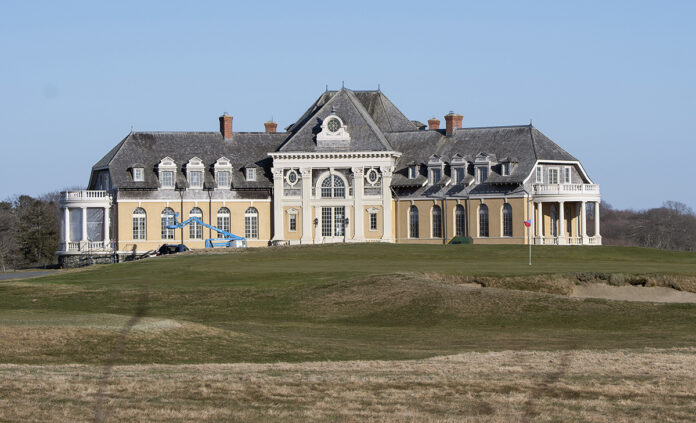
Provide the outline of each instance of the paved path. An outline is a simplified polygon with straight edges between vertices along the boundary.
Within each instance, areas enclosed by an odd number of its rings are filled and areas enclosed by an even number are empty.
[[[10,272],[4,273],[0,272],[0,281],[6,280],[21,279],[29,278],[34,277],[48,275],[58,272],[58,270],[48,270],[44,271],[38,271],[16,272]]]

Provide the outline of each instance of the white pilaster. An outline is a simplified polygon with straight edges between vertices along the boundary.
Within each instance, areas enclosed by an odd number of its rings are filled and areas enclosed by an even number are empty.
[[[392,199],[390,187],[392,178],[393,167],[380,167],[382,175],[382,204],[383,226],[383,233],[382,240],[388,242],[393,242],[392,223]]]
[[[558,236],[558,245],[565,245],[565,227],[566,229],[564,211],[565,213],[565,206],[563,201],[559,201],[559,211]]]
[[[284,170],[281,168],[272,168],[273,182],[274,186],[273,195],[273,201],[274,223],[272,241],[279,241],[284,239],[284,219],[282,197],[283,199],[283,182]]]
[[[537,206],[537,237],[541,240],[543,240],[543,203],[538,201]]]
[[[104,246],[107,246],[109,241],[110,241],[110,218],[109,213],[110,207],[104,207],[104,232],[103,230],[104,235],[103,240]]]
[[[302,233],[301,244],[310,244],[313,242],[312,231],[314,226],[312,220],[312,210],[310,205],[312,185],[312,168],[302,168],[300,169],[302,181]]]
[[[587,227],[586,214],[587,213],[586,206],[586,202],[582,200],[581,207],[581,231],[582,243],[587,245],[588,241],[587,230],[586,225]]]
[[[81,241],[85,242],[88,240],[87,233],[87,207],[82,207],[82,239]]]
[[[70,236],[70,218],[69,209],[66,205],[63,210],[64,210],[64,240],[62,241],[66,243],[65,247],[66,251],[68,248],[67,243],[71,241]]]
[[[598,238],[601,237],[600,232],[600,204],[598,201],[594,202],[594,216],[595,214],[594,223],[594,236]]]
[[[363,203],[364,183],[364,172],[362,167],[353,167],[352,170],[354,178],[353,207],[353,211],[354,213],[352,221],[354,229],[353,234],[353,240],[360,242],[364,242],[364,207]]]

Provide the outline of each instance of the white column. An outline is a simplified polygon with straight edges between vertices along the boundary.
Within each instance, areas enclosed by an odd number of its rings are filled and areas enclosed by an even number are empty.
[[[392,223],[392,199],[390,187],[392,178],[393,167],[382,167],[380,168],[382,175],[382,204],[383,226],[383,233],[382,240],[388,242],[393,242]]]
[[[597,201],[598,202],[594,202],[594,236],[598,238],[598,240],[601,236],[600,235],[600,213],[599,209],[600,203]]]
[[[581,225],[581,233],[582,241],[583,245],[588,243],[588,239],[586,227],[587,226],[586,215],[587,211],[586,210],[586,202],[582,200],[581,207],[581,217],[580,221]]]
[[[565,245],[565,230],[566,224],[565,226],[564,206],[564,202],[560,200],[559,205],[559,213],[558,236],[558,245]]]
[[[353,211],[354,213],[352,221],[354,230],[353,233],[353,240],[360,242],[364,241],[364,207],[363,203],[364,185],[364,169],[361,167],[353,167],[352,170],[354,178],[353,205]]]
[[[538,202],[537,204],[536,202],[537,208],[537,236],[541,241],[543,238],[543,204],[542,202]]]
[[[283,177],[284,170],[281,168],[272,168],[273,181],[274,187],[273,201],[274,223],[274,227],[272,241],[279,241],[284,239],[284,218],[282,198],[283,198]]]
[[[104,207],[104,233],[103,244],[106,248],[110,240],[110,235],[109,231],[110,223],[110,218],[109,213],[110,207],[106,206],[108,207]]]
[[[67,242],[68,243],[71,241],[70,236],[70,217],[69,208],[66,206],[64,209],[64,235],[65,249],[67,252],[68,248]]]
[[[87,207],[82,206],[82,241],[84,242],[88,240],[87,233]]]
[[[310,244],[313,242],[312,233],[313,227],[311,206],[310,205],[312,185],[312,168],[301,168],[302,186],[302,233],[301,244]]]

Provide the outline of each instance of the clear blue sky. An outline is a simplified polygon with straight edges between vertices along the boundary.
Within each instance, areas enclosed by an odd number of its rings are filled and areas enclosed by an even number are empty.
[[[91,166],[128,133],[132,125],[135,130],[218,130],[218,117],[223,111],[234,115],[235,130],[260,131],[271,116],[283,127],[296,120],[328,84],[330,88],[375,89],[378,85],[409,118],[422,121],[454,111],[464,114],[464,126],[527,124],[532,117],[535,126],[582,161],[593,180],[601,185],[604,200],[619,208],[651,208],[667,200],[681,201],[696,209],[696,187],[692,159],[696,158],[696,141],[691,125],[696,115],[696,1],[592,1],[589,2],[527,1],[380,2],[376,1],[264,2],[119,1],[115,2],[0,1],[0,142],[2,154],[0,199],[19,193],[34,195],[87,183]]]

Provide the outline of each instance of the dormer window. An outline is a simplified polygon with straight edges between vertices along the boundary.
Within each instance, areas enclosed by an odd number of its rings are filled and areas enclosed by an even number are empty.
[[[548,184],[558,184],[559,182],[559,177],[558,172],[559,174],[558,168],[549,168],[548,171]]]
[[[246,168],[246,180],[249,181],[256,181],[256,168],[250,167],[251,168]]]
[[[132,173],[133,181],[137,182],[141,182],[144,181],[144,168],[140,167],[136,167],[132,169]]]
[[[488,168],[486,167],[478,167],[477,170],[477,183],[484,183],[488,176]]]
[[[203,184],[203,172],[201,171],[189,171],[189,187],[192,188],[202,188]]]
[[[199,189],[203,188],[204,170],[204,166],[202,160],[194,156],[186,165],[187,177],[189,188],[194,189]]]
[[[418,171],[416,163],[408,166],[408,178],[410,179],[414,179],[417,177]]]
[[[505,163],[504,162],[501,166],[501,175],[504,176],[509,176],[510,174],[510,172],[511,166],[509,162]]]
[[[171,189],[175,187],[175,181],[176,165],[174,161],[169,157],[165,157],[167,158],[162,159],[158,165],[159,179],[160,183],[160,187],[164,189]]]
[[[214,166],[216,187],[220,189],[229,189],[231,185],[231,175],[232,167],[230,161],[224,157],[220,157],[216,162]]]
[[[429,158],[428,162],[429,176],[429,180],[430,184],[437,184],[441,180],[443,175],[444,163],[438,154],[434,154]]]
[[[434,168],[432,169],[431,170],[431,184],[435,184],[439,182],[441,180],[442,176],[442,170],[439,168]]]
[[[454,180],[456,184],[462,184],[467,174],[467,162],[465,158],[460,154],[458,153],[451,157],[451,162],[452,175]]]

